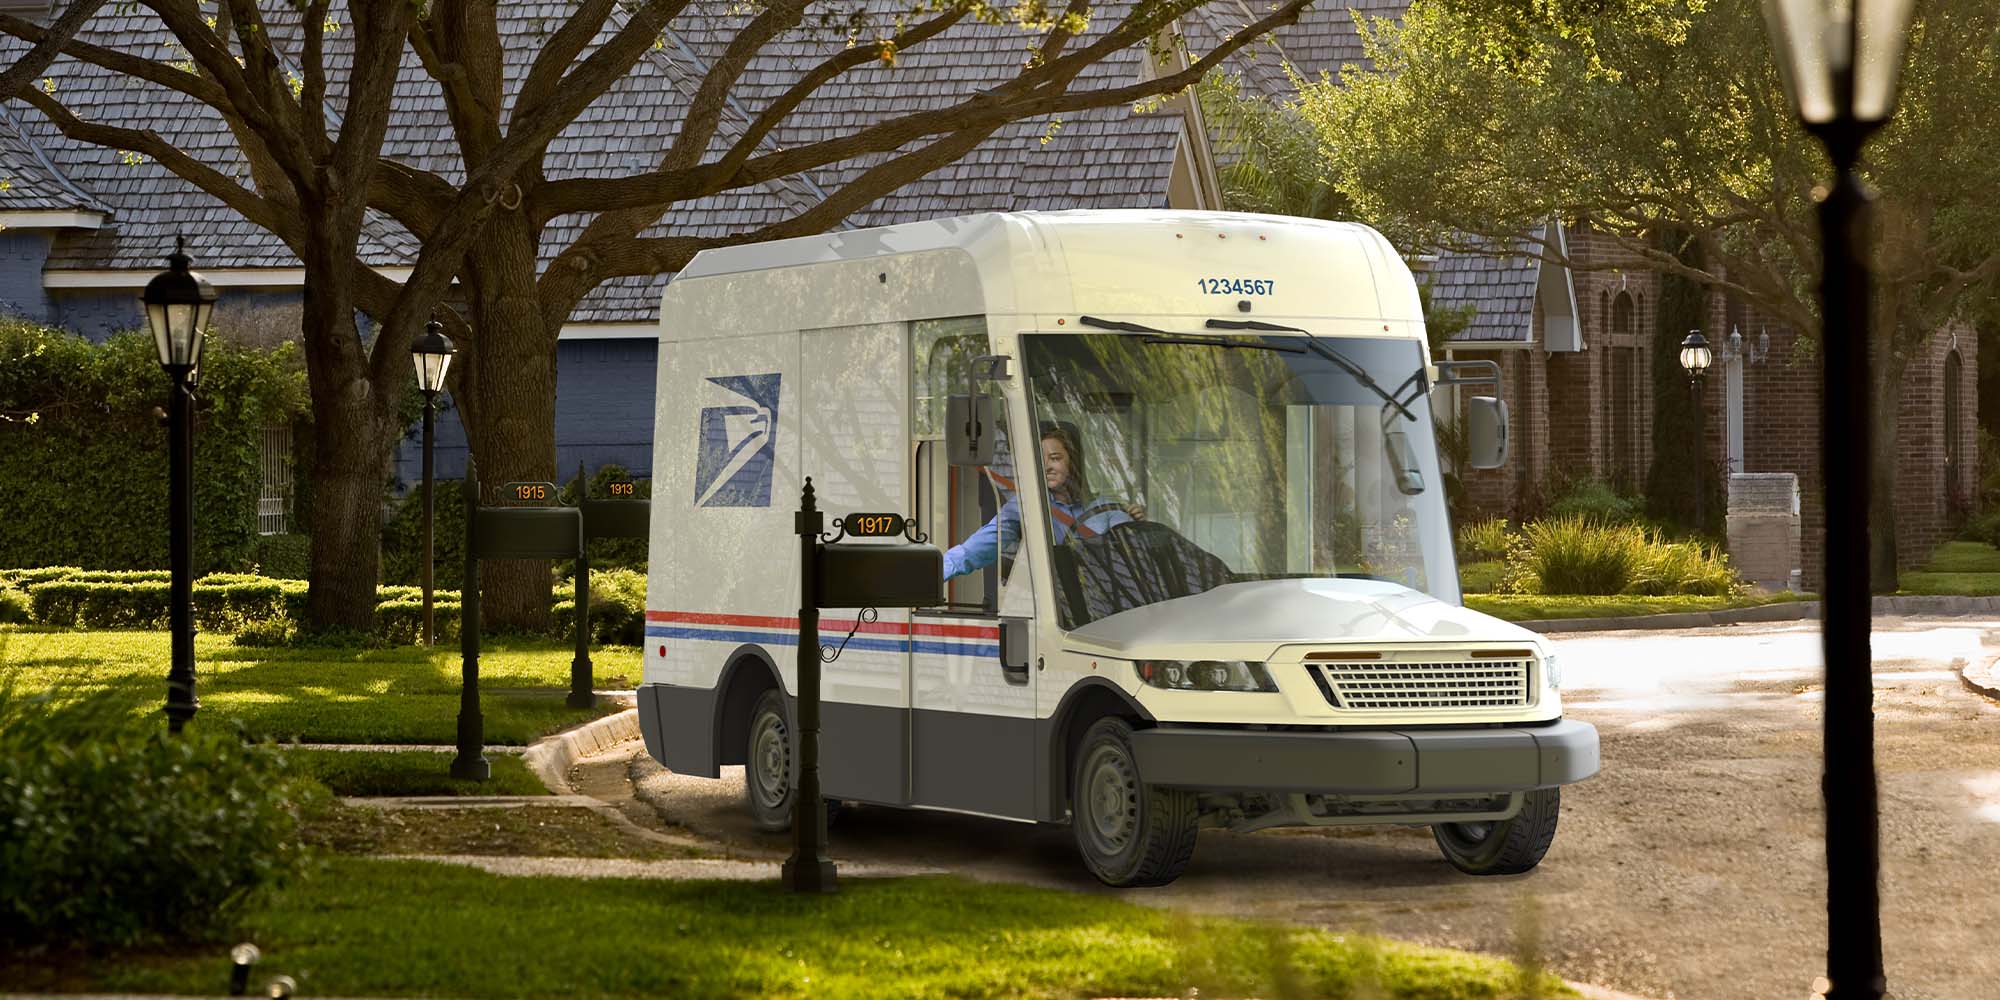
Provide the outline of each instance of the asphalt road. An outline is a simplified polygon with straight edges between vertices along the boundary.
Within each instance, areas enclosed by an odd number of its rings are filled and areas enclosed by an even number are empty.
[[[1661,998],[1804,998],[1824,966],[1824,867],[1819,791],[1820,691],[1818,633],[1807,623],[1680,632],[1583,634],[1560,639],[1567,713],[1600,727],[1604,771],[1565,791],[1561,824],[1551,852],[1536,871],[1514,878],[1472,879],[1450,869],[1424,829],[1281,830],[1245,835],[1205,830],[1188,873],[1170,887],[1122,893],[1136,902],[1277,919],[1511,956],[1533,947],[1565,977]],[[1875,639],[1877,755],[1881,778],[1884,934],[1888,982],[1897,1000],[1978,1000],[2000,996],[2000,708],[1962,688],[1954,664],[2000,655],[2000,621],[1912,619],[1880,622]],[[1076,861],[1067,829],[918,811],[860,807],[844,814],[831,833],[835,860],[931,864],[974,877],[1107,893]],[[741,768],[726,768],[723,780],[683,778],[642,760],[635,770],[639,793],[673,821],[707,837],[782,853],[786,837],[754,833],[741,810]]]

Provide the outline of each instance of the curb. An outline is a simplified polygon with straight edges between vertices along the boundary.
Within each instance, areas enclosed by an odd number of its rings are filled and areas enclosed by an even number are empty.
[[[1634,616],[1529,620],[1518,621],[1513,624],[1541,633],[1687,629],[1751,623],[1817,620],[1821,617],[1821,601],[1800,601],[1776,603],[1744,608]],[[1871,614],[1890,616],[2000,614],[2000,596],[1897,595],[1873,597]]]
[[[623,742],[642,738],[637,709],[633,708],[592,721],[535,742],[522,755],[523,762],[554,794],[563,795],[570,793],[567,776],[571,767],[577,759],[597,753]]]
[[[1986,662],[1983,666],[1976,667],[1970,663],[1960,666],[1957,672],[1963,686],[1974,693],[2000,702],[2000,658]]]

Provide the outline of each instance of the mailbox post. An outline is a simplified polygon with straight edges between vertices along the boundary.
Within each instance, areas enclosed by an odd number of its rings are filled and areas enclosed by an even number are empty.
[[[577,503],[581,519],[582,540],[577,553],[575,569],[575,654],[572,664],[571,689],[566,702],[572,708],[588,708],[594,706],[593,664],[590,655],[590,568],[587,543],[599,538],[647,538],[650,531],[650,500],[639,498],[635,484],[629,480],[608,483],[609,498],[588,497],[589,480],[585,478],[583,465],[579,462]]]
[[[794,526],[801,544],[801,598],[797,668],[799,781],[794,798],[794,851],[781,870],[784,884],[796,892],[831,892],[837,889],[835,864],[826,855],[826,812],[819,779],[820,676],[822,662],[832,662],[844,648],[822,649],[819,636],[820,607],[866,608],[854,627],[872,619],[875,606],[922,607],[942,602],[942,554],[899,513],[855,513],[834,521],[838,533],[831,541],[825,539],[823,513],[817,509],[810,477],[806,478]],[[841,544],[846,537],[906,537],[908,544]]]
[[[490,776],[490,764],[483,756],[483,722],[478,699],[478,664],[480,641],[479,563],[486,559],[545,559],[578,557],[583,543],[582,511],[580,507],[485,507],[480,504],[481,495],[475,463],[469,457],[463,486],[466,515],[465,573],[461,601],[462,696],[458,724],[458,754],[451,766],[451,776],[482,781]],[[519,503],[547,504],[556,501],[554,484],[535,482],[507,483],[507,492]]]

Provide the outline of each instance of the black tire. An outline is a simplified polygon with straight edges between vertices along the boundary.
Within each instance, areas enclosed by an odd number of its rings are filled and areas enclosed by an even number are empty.
[[[1195,793],[1146,785],[1139,773],[1131,741],[1132,729],[1123,719],[1111,717],[1098,720],[1086,731],[1072,763],[1070,804],[1072,832],[1082,861],[1099,880],[1114,887],[1156,886],[1170,883],[1182,873],[1191,861],[1197,838],[1199,815]]]
[[[1526,791],[1521,810],[1511,819],[1485,822],[1432,824],[1433,835],[1446,859],[1463,873],[1477,876],[1521,874],[1536,867],[1549,849],[1556,831],[1560,805],[1560,793],[1558,787]]]
[[[758,829],[768,832],[782,832],[790,829],[793,811],[792,759],[795,743],[783,693],[774,687],[763,692],[754,703],[751,711],[745,755],[745,800],[748,811]]]
[[[745,753],[745,798],[747,808],[757,828],[767,832],[784,832],[791,828],[794,806],[794,790],[791,779],[796,742],[782,692],[774,688],[762,693],[752,707]],[[842,812],[840,800],[823,797],[830,826]]]

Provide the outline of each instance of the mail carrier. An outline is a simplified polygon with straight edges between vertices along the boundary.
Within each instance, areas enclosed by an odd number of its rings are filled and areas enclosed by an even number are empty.
[[[1507,413],[1492,395],[1451,400],[1498,369],[1430,359],[1414,279],[1388,242],[1366,227],[1250,214],[1113,211],[982,215],[703,251],[664,290],[658,377],[646,648],[639,708],[649,753],[676,772],[715,778],[723,765],[744,764],[748,809],[764,829],[787,826],[796,779],[795,673],[800,556],[792,517],[806,476],[829,519],[850,512],[902,512],[945,553],[939,602],[931,608],[827,611],[820,635],[846,649],[824,670],[821,750],[824,793],[840,800],[1071,825],[1084,864],[1112,886],[1164,884],[1189,864],[1199,828],[1427,824],[1448,861],[1469,874],[1519,873],[1538,864],[1556,831],[1560,788],[1598,770],[1597,731],[1562,716],[1558,662],[1537,634],[1462,607],[1432,410],[1455,413],[1480,468],[1503,461]]]

